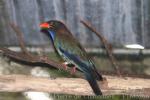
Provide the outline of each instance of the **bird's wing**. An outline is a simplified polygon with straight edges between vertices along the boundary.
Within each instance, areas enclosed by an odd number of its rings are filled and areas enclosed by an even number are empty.
[[[66,37],[66,34],[64,34],[62,35],[57,37],[55,41],[58,41],[54,43],[56,44],[54,45],[58,46],[56,47],[60,55],[61,55],[72,61],[72,62],[77,63],[79,61],[82,63],[87,64],[85,65],[92,68],[93,67],[92,62],[91,64],[89,57],[88,59],[87,54],[84,49],[77,40],[72,37],[73,36],[67,35]]]

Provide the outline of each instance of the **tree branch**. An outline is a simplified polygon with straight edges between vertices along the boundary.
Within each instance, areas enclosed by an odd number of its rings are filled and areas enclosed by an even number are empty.
[[[118,75],[121,76],[120,70],[115,58],[113,55],[110,47],[111,47],[107,40],[106,40],[104,36],[102,36],[99,32],[95,31],[97,30],[95,29],[88,23],[82,20],[80,22],[84,25],[90,30],[96,34],[99,38],[103,44],[106,50],[112,64],[116,70]]]
[[[36,65],[43,66],[47,66],[53,68],[64,70],[64,65],[59,62],[52,60],[51,60],[47,58],[44,57],[46,56],[42,56],[32,55],[30,53],[28,54],[20,52],[16,52],[8,49],[6,48],[0,48],[0,53],[1,53],[9,58],[13,61],[23,64],[32,65],[32,66]],[[71,70],[71,68],[67,68],[69,69],[64,71],[70,72]],[[78,76],[78,74],[75,75]]]
[[[18,92],[33,91],[46,92],[60,94],[64,94],[83,95],[94,95],[94,94],[87,81],[83,79],[77,78],[58,78],[54,79],[46,78],[40,77],[42,78],[37,77],[21,75],[0,75],[0,91],[5,92]],[[132,78],[128,77],[125,79],[120,78],[118,77],[106,76],[108,83],[107,82],[99,83],[100,86],[104,95],[117,94],[128,94],[133,95],[146,96],[150,95],[150,79]]]
[[[22,37],[23,33],[18,29],[20,28],[16,27],[18,26],[12,23],[10,23],[10,25],[15,32],[17,36],[17,38],[19,42],[20,47],[23,52],[24,53],[28,55],[30,55],[26,48],[24,44],[26,44],[24,42],[23,35]]]

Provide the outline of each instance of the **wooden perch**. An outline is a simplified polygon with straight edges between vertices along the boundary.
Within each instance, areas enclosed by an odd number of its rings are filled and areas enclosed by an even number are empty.
[[[81,19],[81,23],[86,26],[86,27],[97,35],[103,44],[106,50],[112,64],[116,70],[118,75],[121,76],[120,70],[115,58],[113,55],[110,47],[111,47],[107,40],[103,37],[105,36],[102,36],[99,32],[95,31],[97,30],[95,29],[88,23],[82,20]]]
[[[31,91],[46,92],[60,94],[64,94],[83,95],[94,95],[87,81],[83,79],[77,78],[58,78],[54,79],[39,77],[28,76],[22,75],[0,75],[0,91],[3,92],[22,92]],[[116,77],[106,76],[108,83],[107,82],[101,83],[99,83],[101,88],[104,95],[117,94],[126,94],[142,96],[146,96],[150,95],[150,79],[146,79],[134,78],[127,77],[126,79],[123,79],[119,77]]]

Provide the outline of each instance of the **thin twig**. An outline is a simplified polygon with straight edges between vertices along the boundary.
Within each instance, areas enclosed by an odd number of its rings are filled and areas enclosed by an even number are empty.
[[[22,37],[23,33],[19,30],[18,26],[12,23],[10,23],[10,25],[15,32],[17,36],[17,38],[19,42],[20,47],[23,53],[24,53],[28,55],[30,55],[26,48],[24,44],[26,44],[24,42],[23,35]]]
[[[88,21],[88,23],[82,20],[80,22],[84,25],[90,30],[97,35],[103,44],[106,50],[112,64],[116,70],[118,75],[121,76],[120,70],[115,58],[113,55],[111,49],[110,51],[110,47],[108,41],[103,37],[105,36],[102,36],[98,31],[97,33],[96,29],[94,29],[91,25],[91,23],[90,25]]]

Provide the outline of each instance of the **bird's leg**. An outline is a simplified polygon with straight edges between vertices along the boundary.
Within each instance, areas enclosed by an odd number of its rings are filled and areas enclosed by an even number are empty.
[[[76,71],[76,66],[74,66],[71,70],[71,74],[74,74]]]
[[[68,65],[67,67],[68,63],[69,62],[65,62],[63,63],[63,67],[66,71],[68,67]]]

